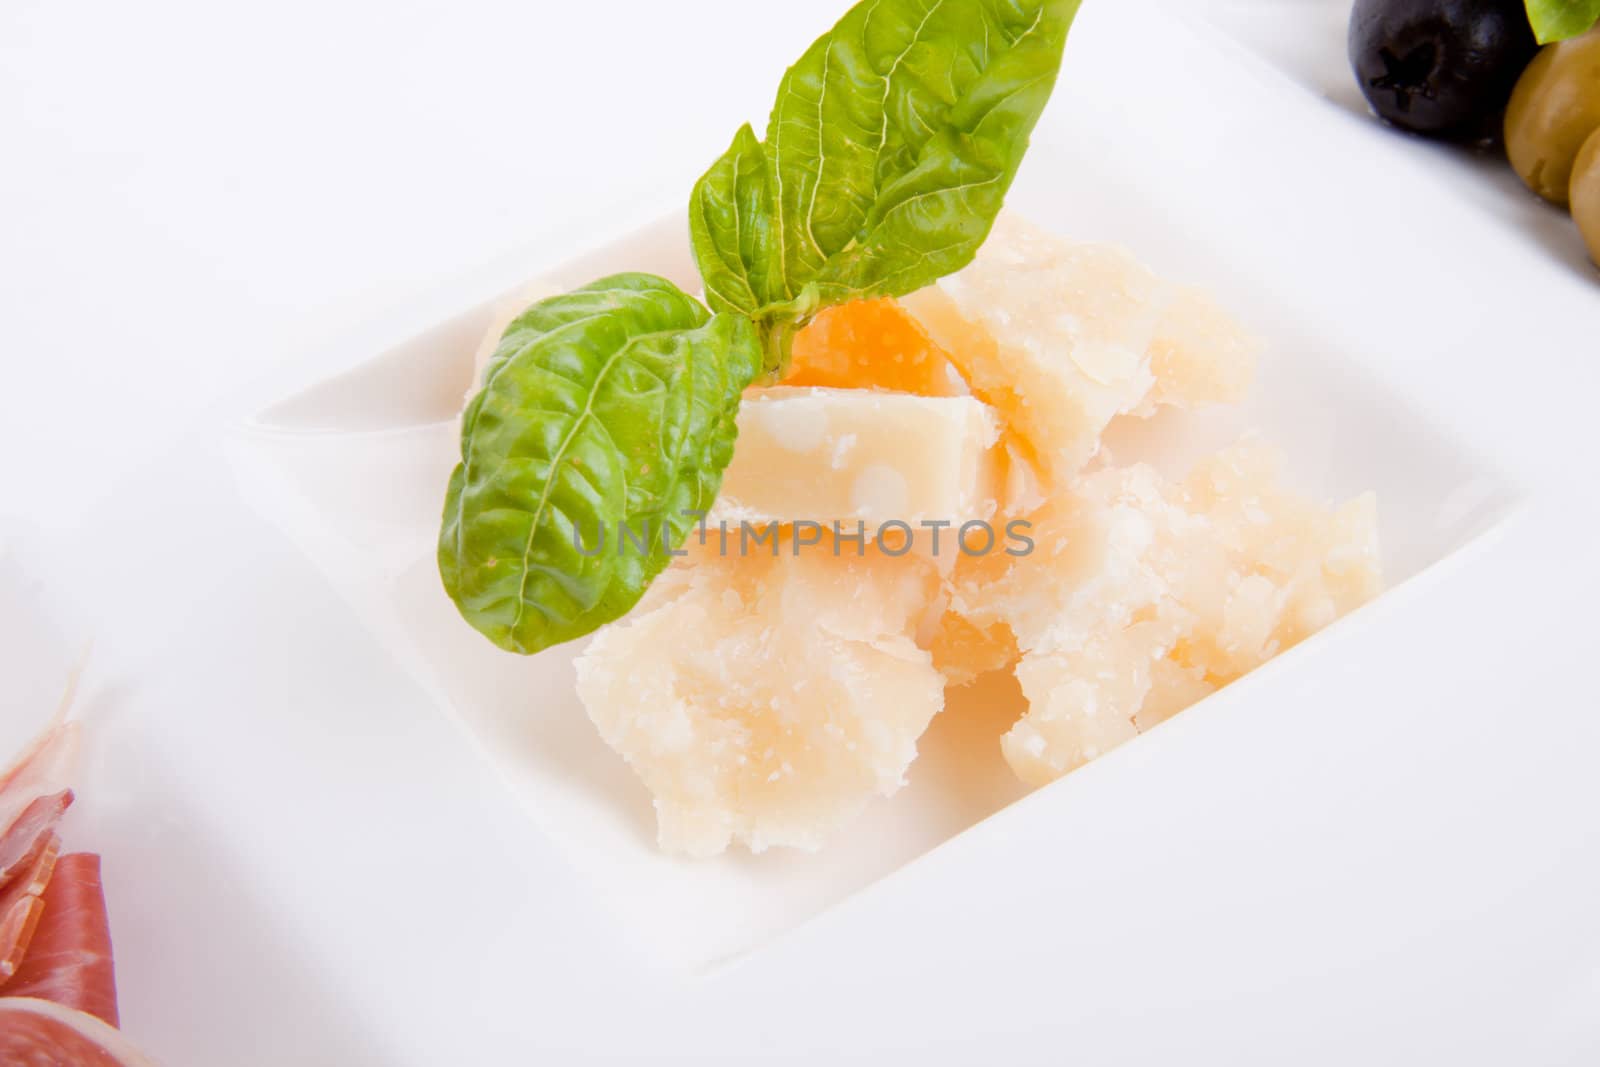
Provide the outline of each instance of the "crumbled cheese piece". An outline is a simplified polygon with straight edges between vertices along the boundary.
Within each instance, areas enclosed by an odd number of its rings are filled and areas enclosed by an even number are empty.
[[[882,522],[964,521],[993,515],[999,456],[994,447],[1000,430],[991,410],[971,396],[929,397],[866,390],[780,386],[747,391],[740,409],[735,457],[725,474],[716,515],[779,521],[810,520],[826,524],[838,520],[864,520],[871,529]]]
[[[1027,712],[1001,740],[1002,753],[1017,775],[1030,785],[1043,784],[1136,736],[1134,715],[1150,694],[1155,680],[1152,672],[1172,643],[1175,624],[1167,619],[1148,619],[1120,627],[1109,626],[1072,647],[1027,652],[1014,670],[1028,704]]]
[[[743,558],[702,551],[668,569],[629,617],[602,630],[577,662],[579,694],[604,739],[626,759],[654,796],[662,848],[695,856],[715,855],[736,840],[757,851],[776,845],[814,849],[873,796],[894,794],[916,754],[916,741],[943,704],[944,680],[915,639],[939,593],[932,565],[916,557],[855,556],[813,551]]]
[[[1146,465],[1096,470],[1031,517],[1037,550],[1027,557],[984,557],[956,568],[949,610],[967,627],[990,633],[1001,624],[1013,633],[1019,653],[1016,674],[1030,707],[1001,745],[1017,775],[1036,786],[1060,776],[1252,669],[1375,595],[1380,587],[1375,504],[1370,494],[1330,510],[1278,487],[1278,455],[1251,440],[1222,452],[1175,486]]]
[[[1369,492],[1330,508],[1281,487],[1282,454],[1253,438],[1225,451],[1197,468],[1182,487],[1188,509],[1205,519],[1232,566],[1243,574],[1224,597],[1195,604],[1201,623],[1185,648],[1184,658],[1220,684],[1231,681],[1307,637],[1381,592],[1376,497]]]
[[[1248,392],[1261,345],[1258,340],[1244,331],[1237,320],[1203,291],[1190,287],[1176,287],[1161,315],[1148,353],[1155,385],[1146,403],[1136,413],[1149,415],[1158,404],[1191,409],[1210,404],[1240,403]]]
[[[928,645],[936,667],[952,686],[967,685],[986,673],[1010,668],[1017,661],[1019,654],[1015,638],[1010,629],[1000,622],[980,626],[958,611],[950,610],[945,613]],[[954,570],[963,570],[964,560],[957,560]]]
[[[1227,315],[1195,291],[1164,283],[1120,248],[1067,242],[1004,214],[971,266],[905,298],[904,302],[964,375],[974,394],[995,408],[1007,427],[1006,448],[1017,471],[1010,509],[1028,511],[1052,491],[1066,485],[1097,452],[1104,428],[1117,414],[1148,413],[1158,403],[1188,407],[1238,397],[1249,382],[1256,346]]]

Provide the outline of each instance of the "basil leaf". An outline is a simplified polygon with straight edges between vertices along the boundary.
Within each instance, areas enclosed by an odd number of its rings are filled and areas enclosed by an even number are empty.
[[[904,295],[968,264],[985,240],[1026,150],[1029,136],[1054,86],[1066,37],[1080,0],[862,0],[785,73],[763,145],[746,126],[696,186],[689,211],[695,250],[712,308],[754,316],[763,331],[767,371],[782,370],[793,333],[822,307],[868,297]]]
[[[901,296],[967,265],[987,236],[1056,79],[1063,47],[1080,0],[864,0],[812,46],[783,79],[766,136],[777,210],[777,243],[785,294],[793,299],[813,282],[823,305],[874,296]]]
[[[761,307],[784,297],[777,274],[778,262],[773,252],[775,223],[771,174],[760,142],[748,124],[740,129],[729,149],[695,185],[690,202],[690,225],[693,248],[711,308],[716,311],[735,312],[754,318]]]
[[[1579,36],[1600,23],[1600,0],[1527,0],[1528,16],[1539,44],[1547,44]]]
[[[709,509],[732,455],[739,397],[760,365],[760,341],[753,323],[741,316],[711,313],[664,278],[624,273],[535,304],[509,326],[462,421],[462,458],[449,483],[437,559],[445,586],[465,618],[500,647],[527,654],[586,634],[630,610],[670,558],[663,542],[678,547],[698,520],[689,512]],[[619,525],[648,542],[647,550],[620,542]]]

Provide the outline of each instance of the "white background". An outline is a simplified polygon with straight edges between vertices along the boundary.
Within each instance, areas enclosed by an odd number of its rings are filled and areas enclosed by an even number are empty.
[[[579,1061],[653,1044],[690,1060],[743,1059],[768,1042],[815,1061],[828,1046],[808,1016],[813,1004],[854,1038],[853,1057],[881,1062],[935,1040],[954,1062],[970,1062],[993,1042],[1049,1063],[1071,1058],[1050,1027],[1067,1019],[1104,1039],[1127,1008],[1126,1057],[1166,1063],[1199,1040],[1194,1062],[1591,1062],[1600,1045],[1597,929],[1578,904],[1596,889],[1594,821],[1559,817],[1595,798],[1554,753],[1593,745],[1593,732],[1557,738],[1506,684],[1504,738],[1448,737],[1422,769],[1375,757],[1350,788],[1385,790],[1415,771],[1484,791],[1406,792],[1410,847],[1392,855],[1393,884],[1339,884],[1341,871],[1303,868],[1253,890],[1225,884],[1229,862],[1298,829],[1272,820],[1272,780],[1220,785],[1208,811],[1238,824],[1227,853],[1194,859],[1212,883],[1124,888],[1149,910],[1146,927],[1079,914],[1083,952],[1121,951],[1114,973],[1041,975],[1009,1019],[984,997],[988,979],[1018,965],[1028,932],[1006,917],[1035,900],[1000,835],[936,861],[980,865],[960,909],[887,915],[850,960],[798,941],[778,957],[794,966],[747,997],[723,987],[740,1024],[723,1033],[714,1014],[671,985],[615,979],[628,958],[606,917],[572,885],[548,881],[538,840],[447,723],[396,673],[307,566],[236,502],[214,446],[219,431],[284,384],[360,359],[522,275],[543,247],[622,230],[676,201],[741,121],[759,115],[783,65],[839,12],[838,0],[706,0],[605,4],[91,4],[6,0],[0,25],[0,513],[21,518],[16,551],[71,632],[95,634],[95,796],[85,799],[75,843],[105,851],[128,1029],[169,1064],[489,1063],[540,1047],[547,1061]],[[1159,953],[1163,899],[1244,893],[1280,937],[1240,941],[1237,930],[1190,931],[1182,957]],[[1263,1012],[1250,1033],[1207,1031],[1209,1016],[1248,1017],[1208,987],[1208,956],[1259,969]],[[925,977],[946,941],[963,963],[923,1006],[888,1006],[888,989]],[[1104,813],[1105,826],[1155,834],[1182,813]],[[1348,914],[1302,913],[1296,902],[1333,883],[1352,904]],[[1182,1007],[1160,1024],[1138,1014],[1146,994]],[[1516,766],[1522,797],[1495,798],[1496,774]],[[33,711],[0,691],[7,732]],[[1462,819],[1482,828],[1482,853],[1458,847]],[[1517,612],[1519,588],[1509,580],[1495,593],[1499,612]],[[1426,703],[1426,677],[1385,699]],[[1183,92],[1182,71],[1137,72]],[[1501,677],[1512,680],[1525,647],[1507,647]],[[1085,864],[1118,853],[1111,828]],[[260,814],[251,824],[217,814],[244,806]],[[1531,826],[1505,811],[1552,813]],[[1537,1018],[1521,994],[1539,988]]]

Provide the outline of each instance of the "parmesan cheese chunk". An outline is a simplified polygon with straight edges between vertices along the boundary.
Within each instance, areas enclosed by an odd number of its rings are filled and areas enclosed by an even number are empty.
[[[958,566],[948,609],[964,626],[988,633],[1001,624],[1012,632],[1019,653],[1015,670],[1029,709],[1001,743],[1005,756],[1021,779],[1037,786],[1061,776],[1242,675],[1375,595],[1380,589],[1375,504],[1370,494],[1330,509],[1278,487],[1278,454],[1249,440],[1222,452],[1176,485],[1145,465],[1097,470],[1032,516],[1035,552],[1025,557],[984,557]]]
[[[577,662],[579,695],[604,739],[625,758],[655,797],[661,847],[669,851],[706,857],[740,841],[756,852],[775,845],[814,849],[874,796],[895,793],[916,753],[916,741],[943,705],[944,680],[914,638],[939,591],[932,564],[917,557],[839,556],[813,550],[794,555],[739,557],[702,553],[668,568],[629,617],[602,630]]]
[[[1120,248],[1067,242],[1003,214],[971,266],[905,298],[904,303],[964,375],[973,393],[996,409],[1007,429],[1005,447],[1012,460],[1011,509],[1029,510],[1072,479],[1098,451],[1101,434],[1114,416],[1150,412],[1158,403],[1185,407],[1239,399],[1249,382],[1257,346],[1234,321],[1201,294],[1164,283]]]
[[[1228,404],[1242,402],[1248,391],[1261,344],[1243,330],[1236,320],[1201,290],[1190,287],[1177,287],[1161,313],[1149,352],[1154,385],[1150,397],[1135,413],[1150,414],[1158,404],[1190,409],[1211,404]]]
[[[914,525],[925,520],[961,521],[987,518],[994,513],[998,423],[987,406],[970,396],[930,397],[867,390],[778,386],[747,391],[738,418],[738,437],[734,460],[725,474],[716,517],[790,521],[863,520],[870,524],[898,521]]]

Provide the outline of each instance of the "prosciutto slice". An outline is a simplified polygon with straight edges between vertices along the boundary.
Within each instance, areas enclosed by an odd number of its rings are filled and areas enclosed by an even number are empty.
[[[76,774],[79,743],[79,732],[76,722],[64,722],[58,718],[26,748],[21,757],[0,775],[0,834],[9,839],[13,827],[22,821],[40,798],[66,794],[67,804],[71,799],[70,788]]]
[[[0,1063],[10,1067],[156,1067],[153,1061],[144,1056],[117,1030],[91,1015],[44,1000],[19,997],[0,998]]]
[[[7,767],[0,768],[0,1067],[155,1067],[120,1034],[110,932],[97,855],[86,853],[61,854],[57,826],[72,801],[79,740],[78,724],[66,720],[76,683],[75,674],[59,709],[45,730]]]
[[[51,831],[42,838],[27,865],[0,888],[0,988],[17,972],[43,911],[42,895],[50,880],[59,853],[60,838]]]
[[[73,800],[72,790],[63,790],[55,794],[36,797],[24,807],[11,824],[0,832],[0,888],[4,887],[14,874],[31,867],[41,847]]]
[[[43,918],[43,892],[51,878],[60,844],[55,829],[74,796],[67,784],[76,761],[77,729],[64,721],[66,703],[62,710],[12,765],[0,773],[0,988],[15,975]]]
[[[99,857],[88,852],[61,855],[42,897],[43,911],[31,942],[14,976],[0,991],[4,996],[35,997],[87,1012],[114,1026],[119,1024],[110,933],[101,882]]]

